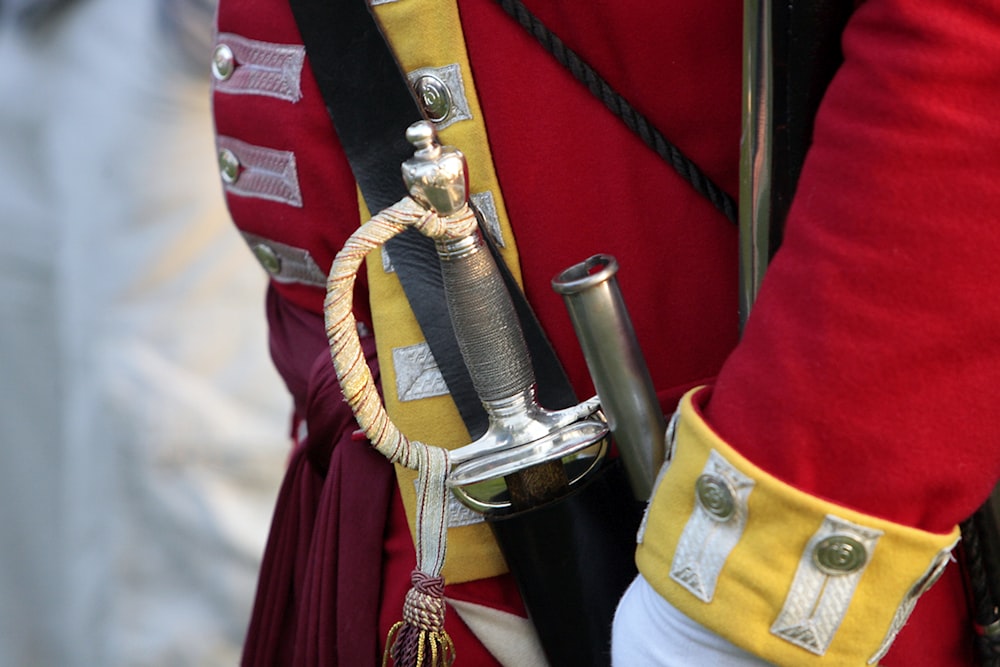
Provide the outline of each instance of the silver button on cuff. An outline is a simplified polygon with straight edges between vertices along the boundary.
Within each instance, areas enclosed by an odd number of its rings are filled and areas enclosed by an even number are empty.
[[[219,44],[214,50],[212,58],[212,74],[215,79],[219,81],[225,81],[229,79],[235,70],[236,65],[234,52],[227,44]]]
[[[847,535],[833,535],[825,538],[816,544],[813,553],[813,561],[817,568],[828,575],[840,575],[854,572],[864,567],[868,558],[867,549],[859,540]]]
[[[218,154],[218,159],[220,174],[223,181],[230,185],[236,183],[239,178],[240,170],[241,165],[239,159],[233,151],[229,149],[221,149]]]
[[[268,245],[263,243],[258,243],[252,247],[252,251],[262,266],[269,274],[276,275],[280,273],[282,264],[280,257],[274,249]]]
[[[719,521],[727,521],[736,513],[735,494],[730,485],[724,478],[715,475],[703,474],[696,480],[696,497],[700,506],[705,510],[712,519]]]
[[[414,83],[414,89],[429,120],[435,123],[439,123],[447,119],[451,112],[453,105],[452,96],[448,87],[441,79],[429,74],[423,74]]]

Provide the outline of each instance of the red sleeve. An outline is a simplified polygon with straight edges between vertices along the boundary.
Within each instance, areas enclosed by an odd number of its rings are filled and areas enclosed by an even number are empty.
[[[832,83],[817,118],[814,139],[787,224],[785,243],[771,266],[742,342],[721,371],[705,416],[720,435],[760,467],[803,490],[858,510],[932,531],[944,531],[971,513],[986,497],[1000,471],[1000,444],[994,406],[1000,371],[1000,113],[1000,1],[869,0],[859,8],[844,34],[845,63]]]

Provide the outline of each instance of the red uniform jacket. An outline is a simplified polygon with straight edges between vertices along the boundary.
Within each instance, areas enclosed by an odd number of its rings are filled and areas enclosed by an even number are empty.
[[[1000,283],[994,275],[1000,250],[1000,124],[994,115],[1000,98],[1000,2],[870,0],[859,7],[844,34],[845,62],[824,99],[782,249],[773,265],[743,342],[738,343],[736,228],[653,153],[491,0],[459,0],[461,18],[493,155],[520,253],[526,292],[582,396],[593,390],[563,306],[548,284],[555,273],[599,251],[617,256],[620,282],[660,396],[668,411],[686,389],[707,382],[715,385],[705,416],[723,438],[761,468],[800,489],[857,510],[928,530],[945,531],[978,507],[998,477],[1000,440],[993,430],[991,392],[1000,378]],[[369,548],[380,543],[392,481],[350,436],[350,418],[332,417],[339,402],[322,328],[322,287],[280,278],[273,281],[269,302],[273,356],[295,399],[296,419],[308,423],[308,464],[294,461],[276,516],[248,647],[307,640],[319,646],[332,624],[304,622],[310,616],[336,617],[353,600],[377,595],[379,575],[345,576],[353,550],[325,533],[316,516],[352,509],[370,513]],[[720,185],[735,196],[738,186],[741,6],[717,0],[690,2],[527,0],[528,6]],[[230,140],[294,156],[296,193],[262,197],[225,185],[232,217],[253,245],[262,240],[306,251],[322,276],[359,219],[354,182],[306,61],[299,96],[238,92],[217,83],[213,96],[220,149]],[[968,665],[965,607],[956,566],[925,598],[883,664]],[[285,0],[220,1],[218,32],[266,44],[302,44]],[[336,502],[323,498],[324,478],[343,473],[342,466],[365,466],[379,488],[343,482]],[[310,564],[322,539],[341,555],[340,575]],[[362,283],[356,302],[358,320],[369,321]],[[330,596],[304,605],[311,589],[323,586]]]

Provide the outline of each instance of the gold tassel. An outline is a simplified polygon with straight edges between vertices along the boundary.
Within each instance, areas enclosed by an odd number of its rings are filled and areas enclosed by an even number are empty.
[[[444,628],[445,602],[443,596],[444,583],[442,578],[429,576],[419,571],[413,571],[411,578],[413,587],[407,592],[402,621],[397,622],[389,631],[383,656],[382,667],[393,665],[397,667],[450,667],[455,661],[455,648],[452,640]]]

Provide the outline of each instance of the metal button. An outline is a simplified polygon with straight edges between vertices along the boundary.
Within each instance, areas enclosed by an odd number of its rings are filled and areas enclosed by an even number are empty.
[[[735,494],[727,481],[723,478],[713,475],[706,474],[700,476],[696,482],[696,498],[703,509],[714,519],[720,521],[726,521],[734,515],[736,507],[735,500]]]
[[[822,540],[814,547],[813,560],[815,564],[822,572],[832,575],[837,575],[855,572],[864,566],[867,561],[867,551],[864,545],[856,539],[847,535],[832,535]]]
[[[231,48],[225,44],[219,44],[214,50],[212,58],[212,73],[214,78],[220,81],[225,81],[231,77],[235,69],[235,56]]]
[[[252,251],[265,270],[270,274],[275,275],[279,273],[282,265],[281,258],[271,246],[263,243],[258,243],[252,247]]]
[[[435,123],[443,122],[451,112],[453,104],[452,95],[446,84],[440,79],[432,75],[426,74],[419,77],[414,83],[414,88],[417,95],[429,120]]]
[[[237,156],[230,149],[223,149],[219,151],[218,160],[221,178],[226,184],[235,184],[239,177],[241,164]]]

